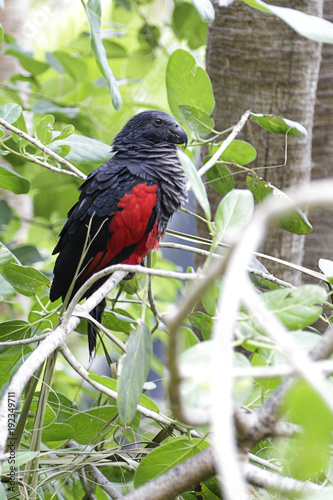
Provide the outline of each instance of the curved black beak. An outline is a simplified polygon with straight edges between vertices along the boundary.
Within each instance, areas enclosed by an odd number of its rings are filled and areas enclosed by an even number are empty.
[[[170,142],[172,142],[176,144],[185,144],[185,148],[186,148],[188,143],[188,139],[187,134],[183,127],[182,127],[177,123],[169,132],[169,138]]]

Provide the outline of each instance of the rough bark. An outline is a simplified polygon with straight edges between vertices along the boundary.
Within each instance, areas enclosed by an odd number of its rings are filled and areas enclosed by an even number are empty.
[[[273,113],[300,122],[308,129],[309,137],[298,136],[288,137],[288,158],[285,166],[285,136],[268,133],[251,122],[244,131],[242,138],[252,143],[257,149],[258,157],[251,167],[257,169],[261,175],[282,190],[288,186],[308,182],[311,169],[311,147],[313,116],[320,59],[320,44],[308,40],[300,36],[285,24],[274,16],[252,8],[242,3],[237,2],[226,8],[216,7],[216,18],[210,27],[208,33],[207,60],[207,70],[212,80],[216,101],[216,106],[213,114],[217,129],[222,130],[237,122],[241,114],[249,108],[258,113]],[[273,227],[263,247],[264,252],[297,263],[302,263],[304,238]],[[322,0],[282,0],[279,4],[320,16],[322,11]],[[284,279],[297,283],[299,279],[291,270],[278,268],[270,262],[268,268]],[[213,207],[218,201],[218,196],[210,190]],[[198,230],[200,235],[207,229],[199,224]],[[241,186],[240,176],[236,176],[237,187]]]
[[[322,60],[320,70],[318,83],[313,132],[312,153],[313,162],[311,176],[312,179],[317,179],[329,177],[333,175],[333,89],[332,85],[333,63],[333,45],[329,44],[324,44],[322,48]],[[318,262],[319,258],[333,259],[333,234],[331,223],[333,216],[333,210],[331,209],[324,212],[320,211],[310,215],[314,230],[305,239],[305,249],[304,266],[318,270]],[[329,0],[324,1],[324,17],[333,23],[333,2]]]

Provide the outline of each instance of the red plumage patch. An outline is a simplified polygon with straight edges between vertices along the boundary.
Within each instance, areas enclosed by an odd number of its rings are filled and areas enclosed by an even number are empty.
[[[145,234],[146,229],[152,212],[157,200],[157,185],[149,186],[145,184],[139,184],[134,186],[131,193],[125,194],[118,204],[119,211],[114,214],[109,225],[110,238],[106,249],[97,253],[92,261],[81,275],[78,281],[83,281],[96,272],[104,268],[121,253],[124,248],[134,244],[139,243],[132,255],[126,260],[122,262],[135,265],[141,263],[142,259],[146,256],[149,250],[158,248],[158,242],[161,235],[159,233],[157,220],[152,230],[149,234]]]

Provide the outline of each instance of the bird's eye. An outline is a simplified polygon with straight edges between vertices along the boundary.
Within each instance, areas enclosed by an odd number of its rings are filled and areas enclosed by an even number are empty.
[[[157,125],[161,125],[163,123],[162,120],[163,119],[157,118],[155,120],[155,124]]]

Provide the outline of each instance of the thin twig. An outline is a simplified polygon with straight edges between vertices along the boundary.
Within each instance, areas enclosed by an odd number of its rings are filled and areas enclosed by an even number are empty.
[[[99,470],[95,465],[90,464],[86,466],[87,471],[90,473],[94,480],[113,500],[116,500],[124,497],[123,496],[120,492],[118,492],[111,483]]]
[[[74,173],[76,174],[76,176],[82,179],[86,179],[86,175],[84,174],[67,160],[63,158],[44,145],[37,139],[30,136],[26,133],[9,123],[1,117],[0,119],[0,125],[4,126],[8,130],[12,131],[29,142],[55,160],[59,163],[63,165]]]
[[[198,174],[201,178],[212,166],[214,166],[218,159],[225,150],[237,136],[243,128],[247,120],[251,114],[251,110],[247,110],[242,116],[238,123],[235,126],[232,131],[229,135],[223,142],[216,152],[205,165],[198,170]]]

